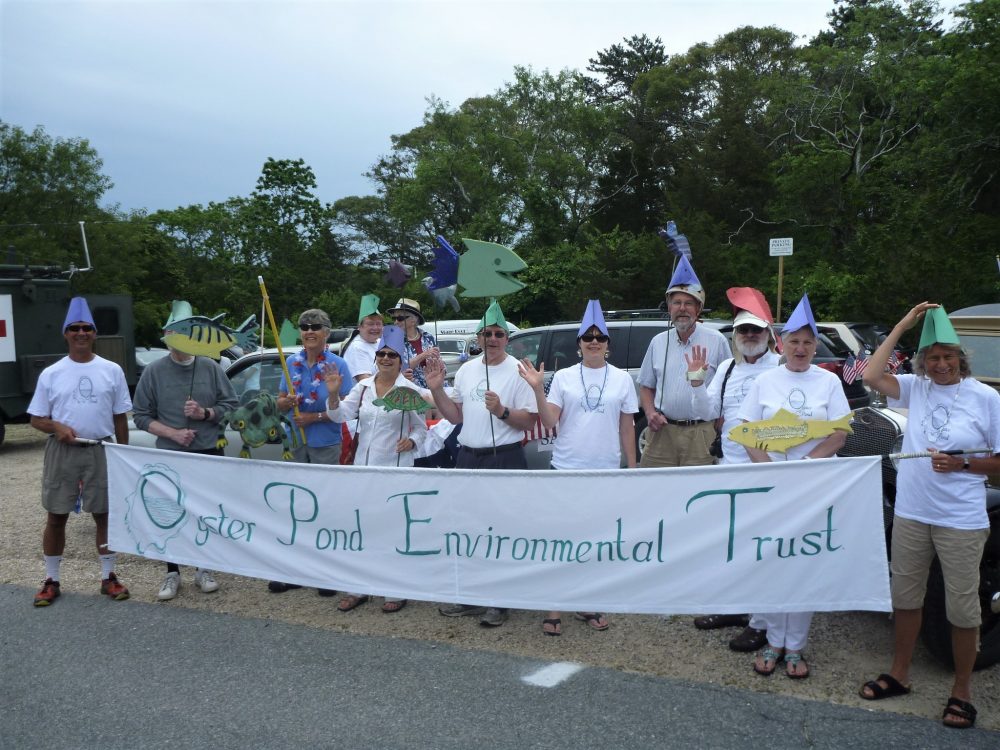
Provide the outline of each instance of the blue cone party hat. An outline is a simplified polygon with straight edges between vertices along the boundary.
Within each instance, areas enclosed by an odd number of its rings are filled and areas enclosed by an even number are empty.
[[[96,331],[96,325],[86,299],[82,297],[74,297],[70,301],[63,327],[63,333],[69,325],[80,322],[87,323],[94,325]]]
[[[581,322],[581,325],[576,338],[578,338],[585,334],[591,327],[596,327],[605,336],[609,335],[608,329],[603,314],[599,300],[589,300]]]
[[[385,326],[382,335],[376,345],[376,351],[386,348],[391,349],[400,355],[401,360],[405,358],[405,347],[404,338],[405,334],[403,330],[397,326]]]
[[[666,292],[668,296],[674,292],[684,292],[698,299],[703,306],[705,299],[705,292],[690,262],[686,256],[681,256],[668,285]]]
[[[783,327],[783,333],[791,333],[805,327],[810,327],[814,336],[818,336],[818,331],[815,319],[807,295],[805,293]]]

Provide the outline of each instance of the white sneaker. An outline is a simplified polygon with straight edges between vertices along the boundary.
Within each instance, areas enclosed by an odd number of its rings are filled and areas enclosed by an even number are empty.
[[[170,600],[176,597],[180,584],[180,576],[178,572],[169,572],[165,578],[158,593],[157,598],[162,601]]]
[[[209,571],[205,570],[197,570],[194,577],[195,584],[198,586],[203,593],[211,593],[217,591],[219,587],[217,582]]]

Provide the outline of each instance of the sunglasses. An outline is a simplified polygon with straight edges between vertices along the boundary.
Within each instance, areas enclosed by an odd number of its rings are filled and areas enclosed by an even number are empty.
[[[494,332],[490,331],[481,331],[479,335],[483,336],[486,339],[494,338],[501,339],[505,338],[507,335],[507,333],[503,331],[498,331]]]
[[[580,338],[583,342],[588,343],[596,341],[599,343],[607,343],[610,337],[602,334],[583,334]]]
[[[407,320],[412,316],[406,315],[403,315],[399,316],[394,316],[393,319],[398,322],[402,322]]]
[[[392,351],[378,351],[375,356],[378,358],[399,359],[400,355],[396,352]]]
[[[96,329],[91,325],[70,325],[66,327],[66,331],[75,333],[79,332],[83,332],[87,333],[92,332]]]
[[[740,325],[735,328],[735,331],[739,334],[753,334],[762,333],[765,329],[750,325]]]
[[[298,328],[302,331],[319,331],[327,327],[322,324],[316,323],[308,324],[304,323],[300,323]]]

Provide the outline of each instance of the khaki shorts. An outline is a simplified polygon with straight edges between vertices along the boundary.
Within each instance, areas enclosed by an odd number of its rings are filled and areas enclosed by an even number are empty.
[[[981,607],[979,595],[979,567],[990,529],[964,530],[930,525],[897,516],[894,520],[892,535],[891,589],[893,607],[902,610],[920,609],[923,605],[926,592],[929,570],[935,554],[940,558],[945,584],[947,618],[952,625],[962,628],[973,628],[981,625]]]
[[[332,446],[299,446],[293,449],[294,461],[300,463],[340,465],[341,445],[339,443]]]
[[[647,468],[710,465],[715,464],[715,458],[708,452],[716,434],[714,424],[710,421],[699,424],[686,426],[666,424],[657,432],[647,431],[648,440],[640,462],[640,468]]]
[[[46,444],[43,467],[42,505],[45,510],[54,514],[63,515],[74,511],[78,497],[82,494],[82,511],[101,514],[108,512],[107,470],[105,453],[103,445],[84,446],[62,443],[51,435]]]

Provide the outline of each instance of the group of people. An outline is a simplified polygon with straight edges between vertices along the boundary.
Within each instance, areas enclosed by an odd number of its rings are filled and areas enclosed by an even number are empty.
[[[483,354],[463,364],[448,387],[445,368],[416,301],[403,298],[388,312],[397,325],[385,325],[374,294],[362,298],[357,331],[342,357],[328,351],[329,317],[321,310],[307,310],[298,317],[303,349],[286,359],[291,384],[282,379],[277,403],[306,438],[294,450],[294,459],[305,463],[410,466],[430,441],[422,409],[388,411],[374,404],[395,389],[411,389],[450,424],[461,425],[455,466],[464,469],[525,469],[523,434],[538,422],[559,433],[550,462],[554,470],[661,467],[824,459],[835,455],[847,439],[842,429],[779,452],[743,447],[728,438],[732,426],[766,420],[783,409],[805,420],[839,420],[851,414],[839,377],[812,364],[819,332],[806,295],[776,337],[768,304],[758,290],[736,287],[726,292],[735,312],[731,347],[722,334],[698,322],[706,294],[687,258],[682,258],[664,294],[672,326],[651,340],[635,385],[629,374],[607,362],[611,338],[598,300],[589,300],[577,334],[579,363],[555,372],[546,391],[544,365],[507,353],[509,329],[499,305],[493,300],[478,326],[477,340]],[[935,555],[941,560],[954,635],[955,681],[942,718],[947,727],[972,727],[971,678],[980,621],[978,565],[988,533],[983,475],[1000,472],[1000,456],[955,456],[945,451],[1000,443],[1000,394],[972,379],[968,360],[941,306],[923,302],[907,313],[871,358],[864,381],[910,411],[904,451],[928,450],[931,458],[901,462],[892,549],[892,600],[895,614],[896,652],[891,668],[860,688],[863,699],[876,700],[910,693],[909,673],[930,565]],[[94,516],[102,573],[101,592],[119,601],[130,595],[114,573],[115,555],[107,547],[107,486],[102,444],[111,438],[127,443],[126,413],[133,408],[121,370],[92,352],[97,329],[82,297],[73,299],[63,328],[70,355],[43,372],[29,410],[35,427],[51,434],[45,453],[43,504],[48,514],[43,538],[46,579],[34,602],[43,607],[59,596],[59,571],[67,515],[77,503]],[[157,436],[157,448],[215,454],[218,426],[238,404],[232,387],[215,361],[171,350],[170,356],[146,368],[135,392],[135,424]],[[702,615],[694,620],[699,629],[743,625],[730,648],[757,652],[751,668],[769,677],[781,666],[790,679],[810,676],[805,654],[812,612]],[[922,316],[925,320],[913,375],[891,375],[885,368],[895,344]],[[484,626],[498,627],[508,618],[506,609],[452,602],[438,607],[445,617],[478,616]],[[650,430],[641,461],[636,458],[634,417],[641,407]],[[179,568],[170,562],[158,598],[173,599],[181,582]],[[337,609],[348,612],[371,599],[366,592],[344,592]],[[604,613],[576,612],[575,617],[598,632],[610,626]],[[562,634],[561,612],[548,611],[541,622],[546,636]],[[197,569],[194,584],[206,594],[219,588],[210,571]],[[383,612],[399,612],[407,601],[387,597]],[[279,593],[299,586],[271,580],[268,590]]]

